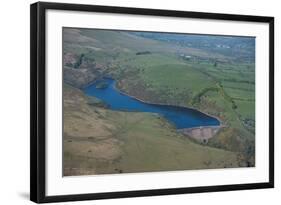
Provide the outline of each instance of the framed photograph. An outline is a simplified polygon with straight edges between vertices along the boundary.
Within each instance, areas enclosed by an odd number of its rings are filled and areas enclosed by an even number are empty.
[[[274,17],[208,13],[150,9],[39,2],[31,5],[31,156],[30,199],[37,203],[161,195],[266,188],[274,188]]]

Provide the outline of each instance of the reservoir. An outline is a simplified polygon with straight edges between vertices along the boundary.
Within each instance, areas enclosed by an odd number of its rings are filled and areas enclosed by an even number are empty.
[[[109,109],[121,111],[136,112],[146,112],[158,114],[164,117],[178,129],[188,128],[202,126],[215,126],[220,125],[219,120],[196,110],[184,107],[166,105],[152,104],[143,102],[136,99],[120,92],[115,87],[115,80],[107,78],[99,80],[84,89],[84,92],[89,96],[93,96],[101,100],[108,105]],[[99,85],[103,84],[103,86]]]

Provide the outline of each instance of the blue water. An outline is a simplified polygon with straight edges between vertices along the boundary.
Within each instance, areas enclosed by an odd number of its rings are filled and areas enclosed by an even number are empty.
[[[166,105],[161,105],[145,103],[138,100],[127,95],[120,93],[115,86],[115,80],[107,78],[101,80],[107,82],[108,86],[104,88],[96,88],[96,85],[102,81],[97,81],[84,89],[85,93],[90,96],[94,96],[104,102],[108,105],[110,109],[115,110],[124,111],[145,112],[156,113],[161,115],[169,121],[174,124],[177,129],[187,128],[194,127],[202,126],[219,125],[220,123],[217,119],[200,112],[196,110],[183,107],[174,106]]]

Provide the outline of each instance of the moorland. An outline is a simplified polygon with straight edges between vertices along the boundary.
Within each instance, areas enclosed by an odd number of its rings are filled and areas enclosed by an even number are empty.
[[[63,32],[64,114],[63,158],[64,165],[63,170],[65,176],[156,171],[187,170],[215,168],[248,167],[255,166],[255,39],[251,37],[242,37],[176,34],[145,32],[134,32],[86,29],[64,28]],[[220,126],[204,141],[196,139],[205,131],[179,130],[170,122],[161,116],[152,113],[119,111],[110,109],[103,101],[93,96],[87,95],[84,91],[88,86],[103,78],[113,78],[116,82],[116,89],[127,95],[148,103],[171,105],[192,108],[216,118],[220,121]],[[107,85],[103,83],[98,85],[101,89]]]

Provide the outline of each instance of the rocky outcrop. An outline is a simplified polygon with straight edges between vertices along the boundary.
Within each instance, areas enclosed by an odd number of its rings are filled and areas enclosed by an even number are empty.
[[[78,69],[66,67],[64,67],[64,75],[63,73],[64,78],[64,82],[65,82],[77,88],[82,88],[91,83],[92,82],[97,79],[98,75],[98,73],[93,69]]]
[[[94,59],[90,59],[84,54],[83,53],[79,55],[68,52],[64,53],[63,57],[64,69],[63,77],[65,82],[77,88],[82,88],[88,85],[97,79],[101,74],[105,72],[106,68],[105,66],[99,63],[96,63]]]

